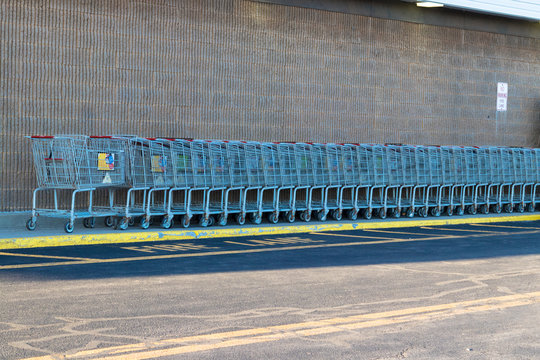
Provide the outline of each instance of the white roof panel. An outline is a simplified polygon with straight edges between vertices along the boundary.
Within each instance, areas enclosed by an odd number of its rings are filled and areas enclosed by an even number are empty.
[[[517,17],[532,20],[540,20],[540,0],[429,0],[431,1],[443,4],[448,7],[457,8],[461,9],[488,13],[505,16]]]

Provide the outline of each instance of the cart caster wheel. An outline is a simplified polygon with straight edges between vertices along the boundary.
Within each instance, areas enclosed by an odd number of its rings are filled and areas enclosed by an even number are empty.
[[[207,220],[204,215],[201,215],[200,219],[199,220],[199,224],[200,226],[205,227],[209,226],[209,217]]]
[[[309,222],[311,219],[312,215],[311,211],[306,210],[303,212],[304,216],[304,220],[305,222]]]
[[[214,225],[216,222],[214,216],[210,215],[208,221],[208,226],[210,226],[210,227]]]
[[[74,224],[71,222],[69,221],[65,224],[64,229],[66,233],[72,233],[74,229]]]
[[[357,220],[358,215],[358,211],[355,209],[351,209],[349,210],[348,210],[346,215],[348,219],[353,220]]]
[[[166,216],[164,216],[161,222],[161,227],[165,229],[169,229],[173,226],[174,220],[173,222],[173,218],[170,218],[170,219]]]
[[[272,213],[268,215],[268,219],[270,223],[275,224],[277,224],[279,221],[279,215],[275,214],[276,213]]]
[[[421,217],[427,217],[428,214],[426,209],[424,208],[420,208],[418,211],[418,215]]]
[[[135,222],[135,218],[134,217],[130,217],[128,220],[128,226],[134,226],[136,221]]]
[[[336,220],[337,221],[341,221],[342,219],[342,211],[341,211],[338,209],[334,209],[331,214],[332,218]]]
[[[183,215],[181,219],[181,226],[184,228],[188,228],[190,226],[190,222],[191,218],[186,215]]]
[[[377,214],[380,219],[386,219],[387,215],[387,213],[386,209],[382,208],[381,208],[378,210],[378,214]]]
[[[492,206],[492,211],[497,214],[500,214],[502,212],[502,208],[500,204],[497,204]]]
[[[237,214],[236,217],[236,221],[238,224],[239,225],[244,225],[245,223],[246,218],[245,215],[241,214]],[[221,226],[221,223],[220,224]]]
[[[321,210],[317,212],[317,219],[320,221],[326,221],[327,217],[327,214],[325,210]]]
[[[489,207],[486,205],[481,205],[479,209],[479,212],[484,215],[489,213]]]
[[[534,212],[535,210],[535,206],[531,203],[530,202],[527,206],[527,211],[530,212]]]
[[[226,226],[228,222],[228,216],[223,215],[225,214],[220,214],[218,218],[217,223],[220,226]]]
[[[463,216],[464,214],[464,208],[461,206],[460,205],[457,209],[456,214],[459,216]]]
[[[262,217],[258,214],[254,213],[251,213],[250,216],[250,221],[255,224],[261,224],[262,221]]]
[[[104,218],[104,225],[107,227],[113,227],[115,223],[115,220],[113,216],[108,216]]]
[[[437,208],[433,208],[430,210],[430,214],[434,217],[439,217],[441,213],[439,209]]]
[[[147,217],[143,217],[141,220],[140,224],[141,228],[146,229],[148,229],[150,225],[150,221]]]
[[[83,226],[86,228],[94,228],[95,226],[95,218],[91,217],[93,218],[84,218],[83,221]]]
[[[406,217],[409,218],[413,218],[414,216],[414,209],[411,207],[406,210]]]
[[[31,231],[35,230],[36,226],[36,221],[32,218],[31,218],[26,222],[26,226],[27,230]]]
[[[391,211],[391,215],[392,217],[398,219],[396,218],[400,218],[401,215],[401,211],[398,209],[392,209]]]
[[[524,204],[519,204],[518,206],[517,204],[516,211],[519,213],[523,213],[525,209],[523,205]]]
[[[305,221],[305,213],[303,212],[302,211],[299,215],[299,217],[301,221]]]
[[[121,230],[126,230],[128,227],[129,223],[129,219],[124,218],[123,217],[117,225],[117,228]]]
[[[450,206],[449,205],[446,209],[445,214],[448,216],[452,216],[453,214],[453,208]]]
[[[513,206],[512,206],[509,204],[505,204],[503,207],[504,212],[508,213],[512,213],[513,211]]]
[[[364,219],[369,220],[372,218],[372,210],[365,209],[363,213],[363,215]]]
[[[285,215],[286,219],[289,223],[293,223],[295,220],[295,213],[292,211],[288,211]]]
[[[477,213],[477,211],[476,206],[472,205],[470,205],[467,210],[467,212],[471,215],[476,215]]]

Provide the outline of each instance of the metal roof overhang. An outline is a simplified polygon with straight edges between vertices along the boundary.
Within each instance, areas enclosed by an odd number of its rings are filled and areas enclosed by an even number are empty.
[[[446,7],[468,11],[479,12],[495,15],[517,18],[533,21],[540,21],[540,0],[430,0],[430,2],[441,4]],[[416,0],[402,0],[402,1],[419,3],[428,1]]]

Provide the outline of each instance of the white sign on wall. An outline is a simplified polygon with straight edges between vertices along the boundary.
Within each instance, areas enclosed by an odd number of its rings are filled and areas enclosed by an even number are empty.
[[[508,84],[503,82],[499,82],[497,85],[497,111],[507,111],[508,86]]]

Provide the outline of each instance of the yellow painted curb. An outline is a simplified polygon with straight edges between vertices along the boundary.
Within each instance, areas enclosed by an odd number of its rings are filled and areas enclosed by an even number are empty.
[[[459,217],[428,219],[400,220],[345,222],[336,222],[317,224],[288,225],[255,227],[251,226],[231,228],[218,228],[184,229],[160,231],[128,232],[117,231],[117,232],[94,234],[42,236],[0,239],[0,250],[24,248],[47,247],[82,245],[111,244],[194,239],[254,236],[314,232],[396,228],[447,225],[472,224],[503,222],[530,221],[540,220],[540,214],[528,214],[526,215],[518,215],[475,217]]]

